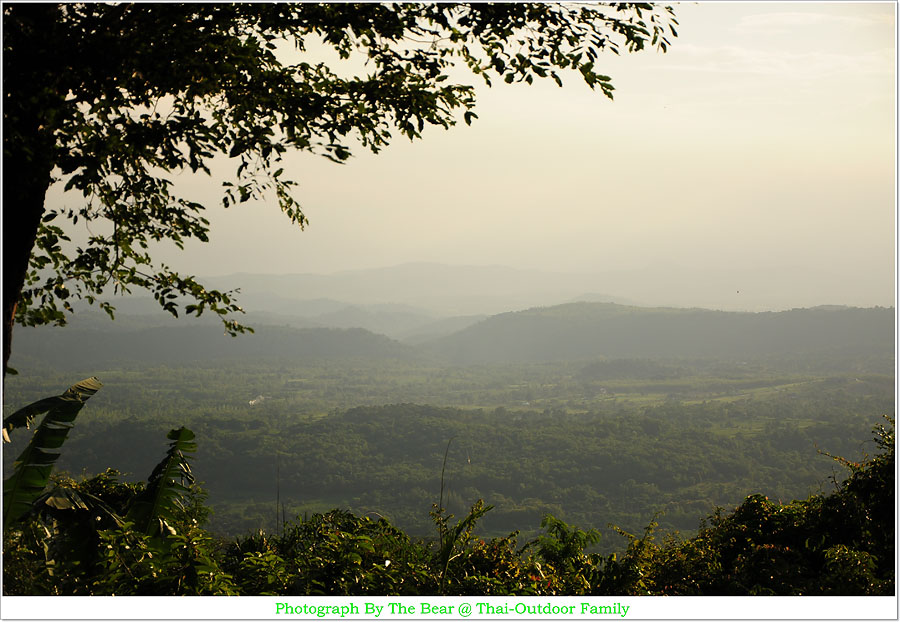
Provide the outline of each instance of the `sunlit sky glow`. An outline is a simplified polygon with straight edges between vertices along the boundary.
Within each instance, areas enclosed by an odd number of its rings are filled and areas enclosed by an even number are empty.
[[[273,273],[323,273],[424,261],[461,265],[496,265],[566,272],[636,271],[632,291],[607,291],[611,294],[644,296],[694,292],[697,305],[735,306],[705,290],[706,283],[735,281],[722,289],[744,291],[746,308],[827,304],[890,305],[894,299],[895,233],[895,4],[891,3],[707,3],[676,5],[679,33],[668,53],[647,52],[601,57],[598,70],[611,76],[617,91],[614,102],[582,85],[575,75],[564,76],[564,89],[549,81],[531,86],[478,87],[478,121],[450,129],[427,128],[420,142],[400,138],[377,157],[358,149],[349,164],[341,166],[311,155],[291,156],[287,169],[300,184],[299,196],[311,223],[305,232],[292,228],[272,202],[228,210],[216,209],[218,184],[204,177],[181,176],[181,188],[210,204],[211,243],[188,245],[186,252],[162,251],[161,258],[177,270],[207,276],[244,272]]]

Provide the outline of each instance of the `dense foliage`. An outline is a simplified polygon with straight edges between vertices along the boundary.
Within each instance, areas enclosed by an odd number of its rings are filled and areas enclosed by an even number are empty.
[[[600,537],[596,530],[584,531],[548,515],[543,521],[544,534],[520,547],[516,533],[486,541],[475,536],[476,522],[491,509],[478,500],[465,517],[455,522],[438,506],[431,512],[438,536],[430,541],[414,540],[383,518],[361,517],[339,510],[286,522],[277,533],[258,532],[227,543],[216,542],[201,526],[206,513],[203,500],[192,487],[185,487],[164,500],[168,533],[146,531],[127,518],[150,488],[119,483],[113,470],[80,482],[59,479],[56,483],[92,502],[67,509],[37,503],[32,513],[4,533],[4,589],[7,594],[321,594],[615,594],[823,594],[866,595],[894,593],[894,422],[876,428],[879,454],[860,463],[843,462],[852,471],[835,492],[784,505],[753,494],[730,514],[718,509],[696,537],[685,540],[669,539],[660,545],[654,542],[654,522],[639,537],[623,533],[630,540],[624,553],[605,556],[584,551]],[[172,448],[161,466],[176,453],[182,463],[191,450],[190,433],[183,429],[170,432]]]
[[[734,594],[889,593],[893,586],[893,430],[879,430],[877,456],[860,457],[872,413],[894,410],[893,364],[880,348],[862,348],[822,357],[804,354],[743,359],[610,359],[520,365],[449,367],[422,359],[317,358],[304,363],[273,360],[153,368],[136,362],[101,371],[105,387],[90,383],[63,395],[90,404],[49,466],[84,474],[77,480],[59,472],[47,486],[48,468],[31,459],[4,462],[6,483],[30,469],[42,469],[4,535],[5,590],[11,594],[389,593],[394,594]],[[7,405],[35,401],[66,380],[68,373],[49,369],[21,374],[5,384]],[[30,456],[24,424],[60,399],[51,397],[12,413],[3,421],[12,441],[5,456]],[[851,471],[846,481],[817,447],[851,459],[837,461]],[[149,478],[143,482],[107,469],[111,466]],[[717,507],[713,514],[696,531],[698,519]],[[165,446],[161,432],[174,427]]]
[[[424,509],[438,498],[442,458],[449,438],[455,438],[448,453],[444,507],[459,516],[479,497],[496,507],[478,523],[481,533],[492,538],[519,529],[526,538],[536,537],[542,517],[549,513],[569,523],[606,532],[595,548],[607,554],[617,549],[618,537],[606,527],[610,522],[636,533],[657,514],[662,531],[694,532],[698,519],[714,506],[734,507],[748,494],[761,492],[788,502],[827,488],[833,464],[815,452],[817,447],[857,460],[873,413],[893,410],[893,381],[879,360],[830,358],[831,368],[819,368],[819,361],[613,360],[517,366],[457,368],[394,360],[320,360],[300,366],[275,362],[208,363],[204,366],[99,369],[106,388],[91,399],[89,412],[69,435],[57,467],[75,473],[99,474],[112,465],[131,478],[146,477],[165,449],[159,441],[166,430],[186,425],[202,439],[191,468],[210,493],[212,532],[231,537],[259,527],[274,531],[276,497],[288,515],[324,512],[338,506],[360,515],[376,512],[413,537],[425,537],[433,530]],[[25,373],[7,382],[7,402],[18,405],[41,397],[71,378],[58,372]],[[27,438],[14,434],[4,467],[7,471]]]
[[[807,595],[811,594],[848,595],[894,594],[895,510],[895,431],[892,427],[876,426],[877,455],[861,463],[837,459],[850,469],[850,475],[831,495],[817,495],[788,504],[776,503],[761,495],[752,495],[731,513],[716,512],[696,537],[683,542],[671,541],[651,553],[652,564],[646,580],[648,593],[687,595]]]

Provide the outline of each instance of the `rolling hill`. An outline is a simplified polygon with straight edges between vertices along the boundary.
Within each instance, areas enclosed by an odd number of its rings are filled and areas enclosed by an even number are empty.
[[[313,362],[357,358],[372,360],[389,359],[412,359],[418,356],[416,350],[383,336],[361,329],[308,328],[304,329],[274,326],[256,326],[256,333],[233,338],[224,334],[221,326],[197,324],[123,331],[103,331],[94,329],[62,328],[18,329],[15,336],[16,342],[12,365],[44,365],[59,369],[85,368],[94,369],[129,363],[178,365],[256,359],[292,362]]]
[[[164,325],[147,325],[136,319],[83,321],[66,328],[16,329],[12,364],[38,364],[61,368],[109,366],[125,362],[153,364],[182,364],[247,359],[306,362],[354,358],[416,360],[426,358],[458,365],[520,363],[613,358],[718,358],[738,360],[760,356],[784,355],[823,356],[838,353],[873,353],[882,358],[893,356],[894,310],[889,308],[820,307],[777,312],[729,312],[700,309],[635,307],[609,303],[578,302],[498,314],[482,319],[477,316],[444,319],[430,323],[410,313],[372,313],[370,309],[345,309],[335,313],[330,322],[344,324],[344,328],[258,324],[249,318],[257,333],[233,338],[225,336],[220,325],[207,319],[172,321]],[[392,337],[405,339],[405,344],[371,330],[377,318]],[[266,319],[274,323],[280,315],[274,314]],[[357,322],[370,328],[353,327]]]
[[[894,310],[887,308],[869,308],[823,307],[759,313],[713,311],[698,309],[632,307],[608,303],[573,303],[496,315],[451,335],[424,344],[430,353],[457,364],[515,362],[532,362],[610,357],[707,357],[738,358],[762,355],[804,353],[852,348],[874,348],[892,352],[894,336]]]

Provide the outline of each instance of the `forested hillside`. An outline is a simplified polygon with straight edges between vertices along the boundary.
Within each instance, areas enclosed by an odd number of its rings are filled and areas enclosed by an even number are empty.
[[[17,364],[86,369],[103,369],[122,365],[131,366],[138,362],[143,365],[182,365],[195,362],[257,360],[300,362],[355,359],[416,359],[419,355],[412,348],[360,328],[315,328],[301,329],[282,326],[258,326],[251,338],[237,339],[224,335],[219,326],[202,323],[194,325],[141,328],[117,331],[72,328],[63,329],[21,330],[17,336]]]
[[[523,541],[539,537],[546,515],[594,535],[584,542],[592,553],[609,555],[629,545],[617,530],[638,534],[653,521],[659,534],[696,535],[700,519],[718,507],[733,508],[753,493],[783,503],[833,491],[834,462],[821,451],[859,461],[871,449],[865,432],[894,406],[891,310],[827,308],[760,314],[721,313],[696,309],[646,309],[601,303],[580,303],[495,316],[444,339],[413,347],[364,330],[259,326],[255,334],[234,339],[202,321],[180,326],[150,326],[129,318],[114,331],[102,331],[89,322],[62,330],[20,331],[16,350],[21,373],[6,382],[5,412],[56,392],[76,374],[100,376],[104,384],[71,432],[56,468],[63,472],[139,483],[165,450],[164,432],[187,425],[199,438],[191,473],[208,495],[202,506],[209,533],[228,541],[262,528],[274,538],[288,519],[339,509],[355,516],[383,517],[410,542],[434,538],[434,523],[427,510],[438,501],[447,512],[463,517],[479,498],[493,508],[478,519],[477,536],[499,539],[516,530]],[[4,472],[8,475],[27,435],[18,434],[4,454]],[[329,514],[323,521],[349,521],[348,528],[370,529],[347,514]],[[487,351],[493,362],[460,365],[446,359],[477,361]],[[241,543],[243,555],[263,541]],[[122,474],[102,475],[110,467]]]
[[[437,494],[443,456],[449,442],[446,484],[448,507],[457,514],[477,497],[497,506],[482,526],[494,535],[518,528],[532,534],[548,512],[580,525],[606,530],[609,522],[637,530],[659,511],[662,527],[690,532],[709,507],[734,504],[754,490],[788,501],[829,487],[830,462],[817,454],[817,448],[856,459],[864,449],[865,431],[881,413],[893,410],[893,378],[855,358],[846,360],[847,371],[823,377],[788,362],[785,367],[695,361],[607,360],[578,364],[460,368],[361,359],[320,361],[303,366],[243,361],[190,367],[153,367],[103,371],[104,386],[71,434],[59,466],[73,473],[96,473],[112,466],[134,477],[150,469],[163,443],[151,441],[168,429],[185,424],[202,437],[193,471],[211,493],[212,529],[231,536],[259,526],[276,527],[273,505],[278,497],[288,515],[341,507],[384,515],[415,536],[428,533],[427,509]],[[23,404],[53,392],[72,372],[57,372],[37,381],[23,376],[8,383],[7,405]],[[604,550],[615,550],[617,538],[613,534],[601,543]],[[16,444],[4,454],[6,469],[17,452]]]
[[[886,308],[867,309],[832,307],[761,313],[722,312],[697,309],[631,307],[608,303],[575,303],[500,314],[478,321],[477,317],[446,318],[436,322],[410,321],[410,311],[402,309],[371,311],[342,307],[315,317],[343,328],[298,328],[286,325],[256,325],[256,335],[242,339],[228,338],[212,323],[197,321],[187,325],[143,326],[136,322],[109,331],[105,325],[93,322],[63,330],[19,330],[14,361],[42,365],[77,365],[88,371],[134,360],[152,364],[171,364],[215,360],[268,359],[291,363],[359,358],[445,361],[455,365],[587,360],[602,358],[657,358],[749,360],[760,357],[844,358],[854,356],[892,358],[894,311]],[[392,327],[416,344],[405,344],[353,325],[366,323]],[[454,332],[447,336],[428,339],[428,334]]]
[[[764,355],[874,347],[889,351],[892,346],[894,315],[893,309],[824,308],[798,309],[781,312],[747,313],[713,311],[698,309],[630,307],[608,303],[574,303],[566,305],[499,314],[431,344],[431,351],[459,364],[563,360],[593,357],[705,357],[744,358]]]
[[[434,504],[431,515],[435,537],[425,540],[411,537],[383,516],[358,516],[340,509],[287,521],[268,533],[263,530],[217,545],[203,527],[208,515],[203,496],[194,488],[189,459],[197,447],[194,434],[183,427],[169,432],[170,447],[145,483],[122,484],[113,470],[81,482],[62,477],[33,506],[10,521],[4,510],[4,594],[11,595],[94,594],[186,595],[229,594],[524,595],[894,595],[894,502],[895,440],[892,418],[875,427],[875,455],[859,463],[838,459],[850,472],[834,491],[785,504],[759,494],[749,496],[733,511],[716,510],[693,539],[669,538],[658,544],[654,520],[637,536],[618,528],[627,541],[624,552],[606,556],[586,551],[602,537],[596,529],[584,530],[548,514],[541,521],[542,534],[521,544],[518,532],[487,540],[475,536],[475,529],[495,508],[479,500],[455,522],[439,502]],[[9,498],[23,497],[17,490]],[[11,432],[19,423],[5,427]]]

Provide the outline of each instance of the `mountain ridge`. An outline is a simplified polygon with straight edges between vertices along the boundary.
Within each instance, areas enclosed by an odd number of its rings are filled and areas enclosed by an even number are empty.
[[[576,358],[585,359],[600,357],[735,357],[852,347],[893,348],[894,311],[890,308],[822,307],[784,311],[750,312],[721,311],[698,308],[624,306],[611,303],[590,303],[578,302],[497,314],[458,332],[424,344],[429,353],[457,364],[517,362],[538,362]]]
[[[420,329],[410,325],[409,344],[359,327],[311,327],[263,324],[255,326],[257,333],[232,339],[223,335],[219,324],[195,320],[180,325],[173,320],[166,326],[142,326],[139,322],[119,330],[105,330],[98,324],[65,328],[17,329],[13,358],[44,362],[64,360],[110,364],[120,361],[142,361],[171,363],[247,357],[307,361],[354,357],[416,359],[421,357],[458,364],[522,363],[613,358],[717,357],[734,359],[765,355],[861,348],[892,356],[894,339],[894,310],[883,307],[867,308],[824,306],[786,311],[748,312],[721,311],[699,308],[625,306],[614,303],[576,302],[494,314],[483,319],[477,316],[439,320]]]

